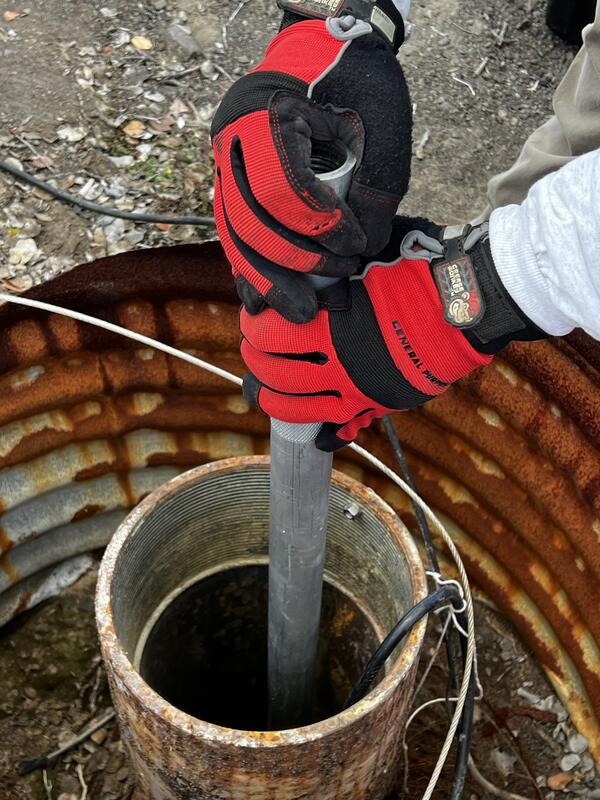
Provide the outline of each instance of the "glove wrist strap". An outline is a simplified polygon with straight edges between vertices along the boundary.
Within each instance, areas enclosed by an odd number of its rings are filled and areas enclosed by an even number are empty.
[[[291,15],[309,19],[323,19],[348,15],[367,22],[392,46],[393,50],[397,52],[406,39],[406,25],[401,13],[392,0],[277,0],[277,6],[285,11],[282,27],[287,27],[293,20]]]
[[[455,327],[459,327],[472,346],[482,353],[494,353],[513,340],[535,340],[547,338],[547,334],[537,327],[516,305],[502,284],[497,272],[492,255],[487,226],[476,228],[467,225],[446,227],[443,234],[444,257],[431,263],[432,273],[443,305],[445,320]]]

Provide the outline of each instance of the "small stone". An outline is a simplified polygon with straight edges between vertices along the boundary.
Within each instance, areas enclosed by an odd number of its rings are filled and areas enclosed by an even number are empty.
[[[9,250],[9,263],[15,266],[18,266],[27,264],[40,253],[34,240],[30,238],[26,238],[18,240],[14,247]]]
[[[152,5],[155,10],[160,11],[164,10],[165,9],[167,4],[165,0],[152,0]]]
[[[86,137],[87,131],[81,126],[62,125],[57,131],[58,138],[69,143],[75,143],[80,141]]]
[[[152,102],[157,103],[163,103],[166,99],[165,95],[159,92],[148,91],[144,93],[144,97]]]
[[[574,779],[573,775],[564,772],[560,772],[550,776],[547,779],[547,785],[549,789],[557,791],[564,791],[567,787]]]
[[[29,237],[33,238],[41,233],[42,227],[39,222],[33,219],[27,219],[23,225],[19,234]]]
[[[116,167],[121,168],[125,168],[131,166],[134,162],[134,157],[129,155],[123,156],[108,156],[108,158]]]
[[[194,37],[182,26],[176,23],[172,23],[167,29],[167,35],[171,41],[181,52],[186,59],[199,55],[201,52],[201,47]]]
[[[113,18],[117,16],[117,10],[106,7],[101,7],[100,10],[101,15],[106,18]]]
[[[497,768],[503,775],[507,776],[513,772],[516,761],[515,757],[501,750],[494,748],[491,752],[491,760]]]
[[[583,773],[588,774],[588,773],[595,774],[595,766],[594,761],[591,755],[587,752],[582,755],[582,760],[579,766],[579,770]]]
[[[211,79],[215,76],[216,72],[215,68],[212,62],[208,60],[203,61],[201,65],[200,70],[201,74],[205,77]]]
[[[123,46],[129,43],[131,38],[129,33],[126,31],[121,29],[116,33],[112,39],[112,44],[114,48],[118,48]]]
[[[581,759],[579,755],[572,753],[566,755],[561,759],[560,763],[560,767],[563,772],[569,772],[575,768],[580,763]]]
[[[124,235],[123,239],[131,245],[136,245],[143,241],[145,235],[143,230],[137,229],[133,229]]]
[[[7,157],[9,158],[5,159],[6,163],[16,169],[23,170],[23,166],[21,162],[17,159],[13,157]]]
[[[129,767],[125,766],[118,770],[118,771],[115,776],[117,781],[121,782],[126,781],[129,775]]]
[[[104,227],[104,231],[106,239],[109,243],[115,243],[122,239],[125,231],[125,225],[124,220],[116,217],[111,223]]]
[[[23,691],[26,697],[30,699],[34,699],[37,697],[37,693],[35,689],[32,687],[29,686],[25,687]]]
[[[571,752],[577,754],[582,754],[588,747],[588,741],[584,735],[576,733],[568,737],[568,747]]]

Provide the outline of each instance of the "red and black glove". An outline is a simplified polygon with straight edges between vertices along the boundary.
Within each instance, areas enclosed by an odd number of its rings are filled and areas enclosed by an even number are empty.
[[[388,242],[397,205],[408,187],[411,149],[411,105],[406,83],[392,44],[365,22],[348,16],[333,19],[296,21],[281,31],[270,44],[261,63],[228,90],[214,118],[211,131],[216,164],[214,209],[219,235],[234,274],[241,299],[252,314],[261,310],[265,302],[293,322],[308,322],[318,313],[315,292],[300,273],[344,277],[360,270],[359,256],[375,254]],[[320,182],[311,168],[311,142],[325,143],[342,141],[357,158],[357,166],[346,200],[338,198],[332,189]],[[399,26],[404,25],[398,11]]]
[[[418,236],[406,235],[406,220],[398,219],[392,239],[379,258],[367,264],[365,277],[342,282],[319,294],[321,308],[313,322],[301,325],[290,324],[269,308],[256,316],[241,310],[242,355],[251,373],[244,378],[245,397],[271,416],[284,421],[303,423],[325,421],[315,442],[321,450],[334,450],[354,439],[360,428],[390,411],[415,407],[444,392],[449,385],[474,369],[491,361],[494,353],[513,339],[538,339],[546,336],[518,309],[501,284],[493,263],[486,228],[440,229],[421,220]],[[416,258],[410,246],[416,241],[432,259]]]

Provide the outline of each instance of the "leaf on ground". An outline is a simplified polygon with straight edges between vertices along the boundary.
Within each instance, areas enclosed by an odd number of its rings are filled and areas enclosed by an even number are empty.
[[[133,138],[140,138],[144,133],[146,129],[144,124],[138,120],[132,120],[123,127],[123,131],[129,136]]]
[[[553,791],[564,791],[567,787],[574,779],[574,775],[564,772],[560,772],[548,777],[547,780],[547,787]]]
[[[155,120],[151,122],[151,127],[155,130],[159,132],[168,132],[175,123],[176,121],[173,116],[167,115],[159,120]]]
[[[131,44],[137,49],[143,51],[147,51],[152,49],[153,45],[152,41],[146,37],[137,35],[131,38]]]
[[[170,113],[175,115],[180,114],[190,113],[190,109],[188,107],[183,101],[178,98],[176,98],[172,103],[169,109]]]
[[[16,11],[6,10],[3,13],[3,20],[8,23],[12,22],[20,16],[20,12]]]

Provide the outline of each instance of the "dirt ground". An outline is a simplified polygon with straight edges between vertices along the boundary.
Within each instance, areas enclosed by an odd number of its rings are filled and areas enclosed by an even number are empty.
[[[212,165],[207,132],[215,106],[232,81],[254,64],[279,23],[273,0],[106,0],[105,5],[83,0],[0,2],[0,157],[13,159],[35,175],[90,200],[130,210],[210,214]],[[471,218],[483,207],[487,178],[512,163],[526,135],[549,115],[552,91],[575,53],[545,29],[543,1],[519,0],[419,0],[413,3],[417,35],[401,52],[415,108],[413,181],[402,210],[450,222]],[[116,726],[112,723],[49,770],[45,781],[40,771],[23,779],[14,770],[17,761],[53,750],[110,705],[95,636],[92,573],[60,597],[23,616],[0,634],[0,800],[77,800],[121,800],[135,796]],[[547,798],[600,797],[600,785],[590,758],[539,669],[507,623],[494,612],[478,606],[479,667],[486,698],[478,706],[474,756],[478,769],[497,789],[471,777],[464,797],[470,800],[504,797]],[[0,280],[18,290],[47,279],[76,263],[129,249],[210,238],[215,233],[185,225],[141,226],[80,212],[50,200],[39,191],[15,184],[0,172]],[[424,788],[440,742],[445,713],[435,705],[418,716],[407,735],[411,767],[406,797],[415,797]],[[445,677],[442,659],[418,701],[443,694]]]

